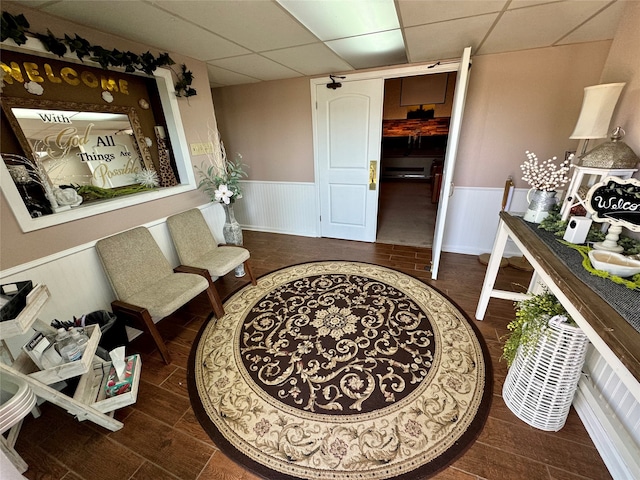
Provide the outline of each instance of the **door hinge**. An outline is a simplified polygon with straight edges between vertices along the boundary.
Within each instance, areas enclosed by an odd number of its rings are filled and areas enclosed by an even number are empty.
[[[322,217],[320,215],[320,223],[322,221]]]

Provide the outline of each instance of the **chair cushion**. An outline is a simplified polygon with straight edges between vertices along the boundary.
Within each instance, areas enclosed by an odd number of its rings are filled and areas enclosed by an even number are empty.
[[[217,249],[217,243],[209,227],[200,210],[196,208],[168,217],[167,224],[180,261],[182,265],[195,266],[194,261],[206,254]]]
[[[140,291],[145,291],[154,283],[165,277],[173,275],[173,270],[163,253],[149,231],[143,227],[139,227],[99,240],[96,244],[96,249],[117,298],[124,301]]]
[[[236,267],[250,258],[250,254],[248,250],[241,247],[233,246],[224,246],[216,248],[214,251],[207,252],[194,260],[189,266],[204,268],[208,270],[212,277],[220,277],[225,275]]]
[[[199,275],[182,273],[172,273],[172,274],[159,280],[131,296],[126,298],[121,298],[121,300],[131,304],[147,308],[151,316],[154,323],[169,315],[208,288],[208,281],[203,277]]]

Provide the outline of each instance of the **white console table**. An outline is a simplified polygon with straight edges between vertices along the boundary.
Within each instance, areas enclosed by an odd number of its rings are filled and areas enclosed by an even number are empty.
[[[553,293],[584,332],[605,361],[609,364],[636,400],[640,403],[640,334],[606,302],[575,276],[555,254],[526,226],[521,218],[513,216],[501,211],[498,231],[488,266],[476,312],[476,319],[483,320],[490,298],[498,298],[516,301],[526,298],[525,294],[493,289],[499,269],[499,265],[508,239],[513,241],[533,267],[535,276]]]

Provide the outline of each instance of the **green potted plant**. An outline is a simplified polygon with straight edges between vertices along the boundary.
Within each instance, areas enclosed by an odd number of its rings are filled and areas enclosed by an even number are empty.
[[[544,332],[548,330],[548,320],[557,315],[565,316],[571,324],[575,325],[566,311],[553,294],[545,290],[542,294],[535,295],[528,299],[516,302],[516,317],[506,327],[512,332],[505,341],[502,358],[506,360],[509,367],[512,365],[519,347],[522,346],[522,354],[527,355],[535,348]]]

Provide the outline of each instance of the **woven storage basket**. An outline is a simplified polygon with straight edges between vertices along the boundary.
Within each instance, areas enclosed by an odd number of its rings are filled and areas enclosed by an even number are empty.
[[[535,348],[524,356],[520,347],[508,372],[502,393],[506,405],[517,417],[533,427],[547,431],[558,431],[564,426],[574,395],[586,355],[588,340],[585,334],[577,327],[566,324],[566,317],[556,316],[549,320],[549,331],[543,334]]]

